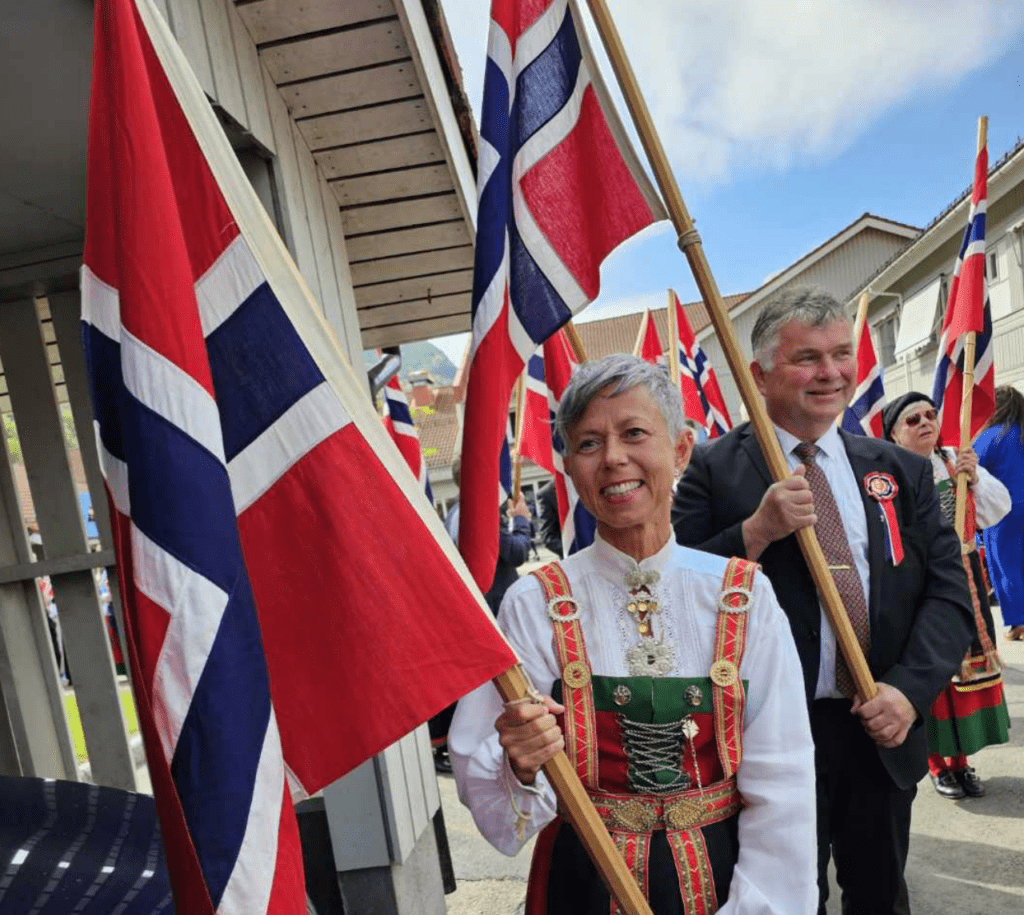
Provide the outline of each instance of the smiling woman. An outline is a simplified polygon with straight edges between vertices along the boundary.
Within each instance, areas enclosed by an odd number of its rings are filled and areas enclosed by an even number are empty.
[[[607,892],[570,824],[563,823],[541,767],[563,747],[656,912],[672,915],[696,911],[788,913],[812,911],[815,896],[813,755],[797,657],[788,624],[756,564],[698,553],[674,543],[669,516],[675,470],[688,459],[692,439],[685,434],[680,394],[664,369],[624,354],[580,366],[562,397],[555,425],[565,444],[564,466],[583,503],[598,520],[595,544],[520,580],[507,592],[497,619],[544,700],[502,705],[493,687],[483,687],[460,701],[448,740],[460,796],[486,837],[505,854],[514,854],[539,829],[525,910],[528,914],[588,915],[610,911]]]

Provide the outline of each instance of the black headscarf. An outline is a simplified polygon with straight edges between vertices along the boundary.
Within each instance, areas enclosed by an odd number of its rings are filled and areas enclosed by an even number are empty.
[[[911,391],[888,403],[882,412],[883,433],[886,440],[893,441],[893,430],[901,414],[905,408],[916,402],[925,402],[934,407],[932,399],[927,395],[921,392]]]

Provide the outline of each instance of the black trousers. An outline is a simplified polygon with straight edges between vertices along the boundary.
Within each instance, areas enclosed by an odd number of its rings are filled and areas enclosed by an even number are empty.
[[[828,896],[827,870],[830,856],[835,859],[838,883],[842,891],[842,915],[909,915],[910,909],[904,871],[908,854],[912,805],[917,786],[904,790],[897,788],[883,766],[874,743],[864,730],[859,718],[850,713],[850,700],[815,700],[811,710],[811,724],[815,747],[817,803],[819,915],[825,915]]]

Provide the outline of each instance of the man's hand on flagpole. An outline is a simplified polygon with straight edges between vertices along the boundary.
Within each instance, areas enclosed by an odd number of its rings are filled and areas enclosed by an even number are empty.
[[[878,692],[869,702],[862,702],[859,695],[855,700],[850,712],[859,716],[866,731],[877,745],[887,748],[895,748],[903,743],[918,714],[915,708],[901,690],[885,682],[877,682]]]
[[[757,510],[741,525],[747,560],[756,560],[770,544],[785,537],[799,529],[815,524],[817,519],[814,509],[813,495],[805,478],[806,467],[801,464],[793,472],[790,477],[775,483],[767,489]]]
[[[494,723],[499,735],[499,742],[507,754],[512,771],[522,785],[532,785],[542,766],[564,748],[564,738],[554,715],[564,713],[565,709],[550,697],[543,695],[543,705],[529,700],[519,700],[506,703],[505,710]]]

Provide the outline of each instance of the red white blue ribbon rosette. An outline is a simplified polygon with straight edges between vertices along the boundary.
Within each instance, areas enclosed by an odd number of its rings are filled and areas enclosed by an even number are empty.
[[[894,499],[899,490],[894,477],[888,472],[874,471],[865,475],[863,482],[866,491],[878,503],[886,536],[886,554],[895,566],[903,560],[904,552],[895,510]]]

